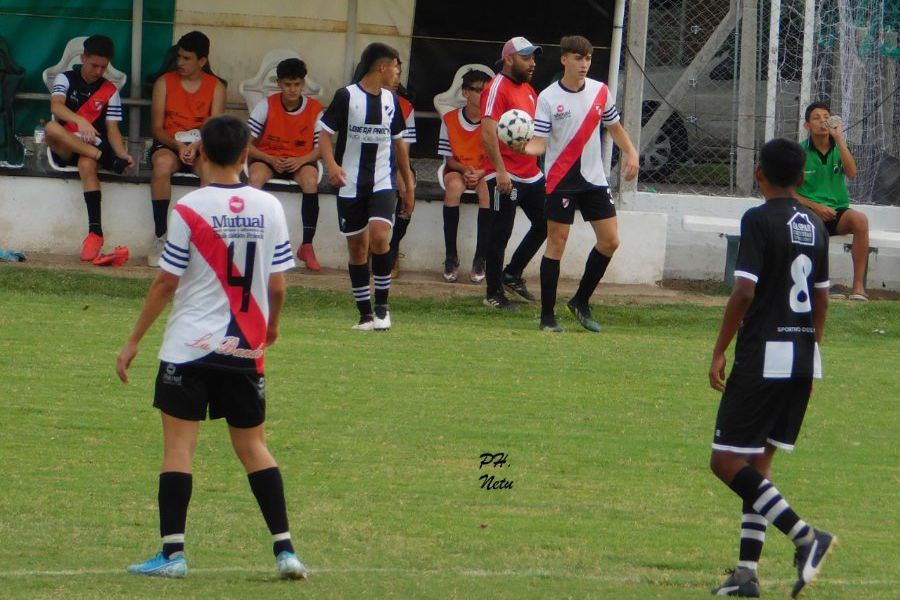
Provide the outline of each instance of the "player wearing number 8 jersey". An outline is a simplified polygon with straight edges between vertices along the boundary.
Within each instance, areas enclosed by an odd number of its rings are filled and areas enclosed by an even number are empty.
[[[208,165],[209,185],[182,197],[170,215],[168,239],[160,263],[161,271],[151,286],[146,301],[132,333],[118,357],[117,371],[122,382],[128,382],[127,371],[142,337],[174,295],[174,304],[159,355],[161,362],[156,381],[154,405],[161,410],[164,435],[164,455],[158,495],[162,551],[150,560],[127,567],[130,573],[181,578],[188,573],[184,553],[186,515],[192,487],[192,462],[200,421],[207,417],[227,419],[232,444],[248,475],[249,483],[272,535],[277,569],[282,578],[305,578],[306,570],[292,548],[280,470],[265,445],[265,409],[264,350],[278,337],[278,322],[285,295],[284,271],[294,265],[283,209],[275,196],[240,183],[240,175],[248,154],[249,128],[235,117],[225,116],[209,119],[201,130],[201,152]]]
[[[759,597],[759,583],[756,570],[769,522],[795,543],[798,577],[791,595],[796,598],[817,575],[822,562],[834,544],[835,536],[811,527],[796,514],[771,481],[771,462],[777,448],[792,451],[803,421],[814,378],[822,377],[818,345],[822,337],[828,303],[828,234],[821,220],[792,197],[793,190],[802,180],[805,152],[797,143],[777,138],[763,146],[755,176],[767,202],[746,212],[741,221],[741,242],[735,270],[735,287],[727,305],[709,371],[710,385],[723,393],[716,422],[711,461],[711,470],[743,500],[739,565],[723,584],[712,591],[719,595]],[[737,331],[737,339],[733,369],[724,384],[725,351]]]

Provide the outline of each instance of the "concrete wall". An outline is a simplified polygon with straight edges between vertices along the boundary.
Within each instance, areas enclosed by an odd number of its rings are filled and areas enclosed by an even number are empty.
[[[20,249],[26,252],[46,252],[77,255],[86,232],[86,212],[79,180],[7,176],[0,176],[0,247]],[[619,217],[621,246],[610,266],[606,280],[615,283],[653,284],[662,279],[666,250],[667,215],[658,213],[622,212]],[[104,182],[102,207],[106,252],[118,245],[127,245],[136,260],[143,260],[153,236],[152,218],[148,185]],[[405,256],[402,264],[404,269],[441,272],[444,256],[442,203],[419,201],[401,251]],[[345,240],[338,233],[334,196],[320,195],[321,209],[318,232],[315,240],[318,258],[325,267],[345,268],[347,257]],[[592,232],[577,216],[561,268],[562,277],[577,278],[581,276],[585,259],[594,241]],[[463,273],[468,272],[474,250],[477,206],[462,205],[458,243]],[[292,240],[295,244],[302,238],[299,193],[275,192],[285,207]],[[528,221],[520,211],[518,215],[509,254],[527,229]],[[526,277],[538,278],[539,261],[533,260],[526,271]],[[172,195],[176,200],[194,188],[175,185]]]
[[[746,209],[761,203],[763,199],[701,196],[639,192],[626,200],[625,206],[630,210],[664,213],[668,215],[667,249],[665,267],[665,278],[702,279],[721,278],[724,268],[725,240],[714,233],[687,232],[682,228],[681,217],[685,214],[739,219]],[[900,249],[883,249],[869,259],[868,284],[869,288],[881,288],[900,290]],[[900,207],[854,205],[853,208],[865,213],[869,219],[871,229],[877,230],[900,231]],[[848,286],[851,282],[851,265],[849,255],[832,246],[830,260],[831,281]]]

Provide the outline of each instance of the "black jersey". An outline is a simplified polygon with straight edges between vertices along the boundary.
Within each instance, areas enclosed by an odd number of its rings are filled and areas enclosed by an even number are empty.
[[[375,192],[393,189],[391,176],[393,160],[392,139],[402,139],[406,126],[398,100],[390,90],[382,89],[378,94],[369,94],[358,84],[353,84],[337,91],[331,104],[320,119],[321,127],[328,134],[338,133],[339,137],[335,151],[335,160],[346,171],[346,183],[338,191],[339,196],[347,198],[367,197]]]
[[[755,296],[738,332],[733,369],[767,378],[782,379],[794,377],[821,377],[821,366],[812,318],[812,288],[829,288],[828,261],[828,235],[821,220],[792,198],[777,198],[748,210],[741,220],[741,239],[734,275],[756,282]]]
[[[121,99],[118,91],[108,94],[109,98],[98,99],[95,95],[108,80],[102,77],[89,85],[80,74],[80,64],[73,69],[59,74],[53,82],[52,95],[60,95],[65,96],[65,104],[67,108],[76,113],[89,101],[98,102],[91,114],[97,114],[91,122],[102,138],[106,138],[106,121],[122,121],[122,110]]]

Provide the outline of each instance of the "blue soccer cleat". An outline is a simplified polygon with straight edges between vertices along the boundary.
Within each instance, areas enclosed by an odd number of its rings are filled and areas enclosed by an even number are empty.
[[[131,565],[127,567],[127,571],[131,574],[161,577],[174,578],[184,578],[188,570],[187,562],[183,554],[178,553],[167,559],[161,552],[145,562]]]
[[[287,551],[281,551],[276,558],[276,565],[280,578],[285,579],[305,579],[309,572],[307,568],[299,559],[294,552]]]

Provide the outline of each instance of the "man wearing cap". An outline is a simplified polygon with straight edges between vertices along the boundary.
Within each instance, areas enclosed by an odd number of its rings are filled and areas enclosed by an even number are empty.
[[[497,66],[502,70],[485,88],[481,97],[482,119],[482,134],[487,158],[484,163],[485,176],[491,201],[492,221],[487,252],[486,271],[487,284],[485,305],[499,310],[513,310],[512,305],[503,290],[505,286],[524,302],[533,302],[536,298],[527,290],[522,274],[525,267],[544,242],[547,230],[543,207],[544,197],[544,179],[535,157],[517,153],[498,139],[497,128],[500,117],[510,109],[519,109],[534,118],[536,108],[537,94],[530,84],[535,66],[535,56],[542,54],[542,49],[522,37],[514,37],[505,43]],[[531,227],[523,238],[507,266],[502,268],[507,243],[512,232],[517,205],[521,207],[531,222]]]

